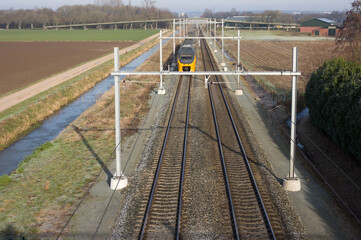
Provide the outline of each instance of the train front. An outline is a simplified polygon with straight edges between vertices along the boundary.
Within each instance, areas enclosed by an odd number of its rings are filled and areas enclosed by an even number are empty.
[[[189,71],[194,72],[195,70],[196,62],[196,58],[195,49],[190,45],[184,45],[180,48],[177,59],[178,63],[178,71],[181,72]]]

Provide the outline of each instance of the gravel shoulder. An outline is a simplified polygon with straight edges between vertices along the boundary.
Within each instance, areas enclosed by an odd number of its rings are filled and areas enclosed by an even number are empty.
[[[132,171],[127,171],[128,166],[126,166],[125,175],[127,175],[129,183],[126,189],[122,190],[122,195],[125,197],[121,204],[121,209],[117,213],[117,220],[112,230],[111,239],[127,239],[132,238],[136,239],[138,233],[135,224],[139,222],[142,216],[139,213],[139,208],[142,204],[142,200],[148,196],[149,192],[143,189],[150,189],[153,178],[153,171],[150,170],[156,157],[154,157],[158,149],[157,142],[161,141],[164,136],[165,130],[167,126],[167,120],[171,107],[171,103],[174,97],[177,82],[175,77],[165,78],[164,86],[168,91],[165,95],[158,95],[154,92],[152,94],[151,107],[142,127],[139,129],[143,129],[140,133],[139,139],[143,139],[143,143],[133,142],[137,149],[137,150],[129,160],[132,167]]]
[[[280,131],[276,123],[273,123],[269,116],[273,103],[272,99],[253,81],[249,79],[242,79],[241,84],[244,94],[243,96],[237,96],[238,101],[241,106],[242,112],[253,138],[263,153],[264,157],[264,172],[269,174],[267,178],[276,180],[278,182],[277,186],[271,188],[275,197],[284,202],[280,205],[291,230],[296,238],[327,239],[346,239],[350,237],[341,222],[339,214],[340,210],[335,208],[334,201],[327,191],[325,191],[321,183],[308,170],[302,163],[300,154],[296,155],[296,161],[295,170],[297,175],[301,180],[302,189],[298,192],[288,192],[284,191],[281,185],[288,172],[289,166],[289,142]],[[236,78],[229,78],[230,83],[229,87],[233,92],[236,88]],[[219,48],[216,55],[220,62]],[[227,63],[228,68],[232,70],[232,66]]]
[[[132,227],[132,222],[125,218],[133,215],[125,209],[132,209],[139,204],[139,195],[144,194],[140,190],[147,180],[149,163],[148,159],[152,150],[152,142],[156,141],[165,126],[161,120],[165,117],[171,93],[167,93],[165,96],[156,94],[156,88],[150,95],[148,103],[150,107],[149,111],[140,124],[136,134],[129,137],[122,145],[122,165],[124,175],[128,177],[128,185],[125,189],[118,191],[111,190],[109,186],[109,178],[107,174],[103,172],[86,199],[82,204],[74,217],[70,223],[69,233],[65,239],[87,239],[92,238],[96,228],[99,228],[94,239],[103,239],[110,238],[114,227],[116,229],[124,225]],[[108,168],[111,173],[115,173],[115,160],[112,161]],[[170,89],[169,85],[176,81],[165,81],[164,85],[166,89]],[[113,232],[113,237],[118,235]],[[109,203],[108,210],[106,211],[108,202]],[[115,239],[121,239],[116,237]]]
[[[230,239],[228,234],[232,230],[226,228],[231,225],[226,221],[227,211],[227,202],[224,198],[225,195],[220,164],[217,153],[209,153],[217,150],[211,116],[207,109],[209,105],[209,100],[204,87],[204,79],[195,76],[192,87],[192,97],[190,126],[189,133],[188,163],[189,169],[186,175],[185,183],[184,204],[181,229],[183,239],[190,239],[204,238],[211,239]],[[138,226],[141,222],[144,211],[141,210],[146,203],[153,177],[154,165],[161,141],[169,112],[171,98],[163,100],[162,105],[168,104],[168,107],[161,108],[164,112],[158,118],[163,127],[153,124],[155,133],[151,133],[146,144],[143,154],[133,178],[132,184],[124,193],[126,197],[118,219],[112,234],[112,239],[136,239],[138,235]],[[307,238],[301,223],[291,206],[287,196],[282,189],[274,175],[270,174],[272,167],[265,160],[265,155],[257,145],[257,141],[251,137],[252,133],[248,132],[248,137],[254,146],[253,150],[258,156],[256,160],[260,165],[261,173],[265,175],[260,177],[263,182],[264,189],[269,189],[267,194],[276,199],[270,208],[274,208],[271,217],[276,220],[275,227],[280,238],[302,239]],[[243,125],[248,126],[247,119],[242,117]]]

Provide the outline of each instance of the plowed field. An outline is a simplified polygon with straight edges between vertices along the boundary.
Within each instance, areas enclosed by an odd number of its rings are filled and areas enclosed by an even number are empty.
[[[240,49],[241,53],[241,63],[245,65],[250,71],[269,71],[292,70],[292,47],[298,47],[298,69],[302,74],[298,82],[298,89],[303,92],[313,71],[315,70],[323,64],[325,60],[328,60],[335,56],[333,52],[335,45],[334,41],[241,41]],[[270,87],[277,91],[291,90],[291,78],[272,76],[260,78]],[[226,47],[231,48],[230,52],[234,53],[234,57],[237,57],[237,42],[232,42],[228,41]]]
[[[63,71],[87,61],[97,58],[105,54],[112,53],[114,47],[124,48],[136,42],[0,42],[0,95],[26,86],[37,81],[52,75]]]

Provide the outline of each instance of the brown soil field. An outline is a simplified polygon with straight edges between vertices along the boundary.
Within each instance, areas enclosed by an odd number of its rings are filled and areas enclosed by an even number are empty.
[[[292,47],[298,47],[298,71],[301,71],[302,76],[298,80],[298,87],[299,91],[303,92],[312,73],[326,61],[337,56],[332,52],[335,48],[335,41],[241,41],[240,47],[241,55],[241,63],[250,71],[269,71],[292,70]],[[272,76],[269,77],[262,77],[261,79],[269,83],[279,90],[291,90],[291,78]],[[237,42],[228,41],[226,46],[236,59],[237,57]]]
[[[114,47],[124,48],[136,42],[0,42],[0,95],[26,86],[44,78],[63,71],[82,63],[103,56],[101,55],[112,53]]]

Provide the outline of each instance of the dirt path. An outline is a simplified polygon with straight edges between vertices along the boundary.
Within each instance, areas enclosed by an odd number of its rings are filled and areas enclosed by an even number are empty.
[[[57,85],[69,80],[74,77],[91,69],[98,65],[110,60],[113,58],[113,53],[105,56],[84,64],[70,70],[48,78],[42,81],[32,85],[26,88],[6,96],[0,98],[0,112],[1,112],[13,106],[34,96]],[[121,55],[127,52],[139,47],[145,43],[149,41],[158,35],[158,33],[154,35],[136,43],[124,49],[120,49],[119,54]]]

